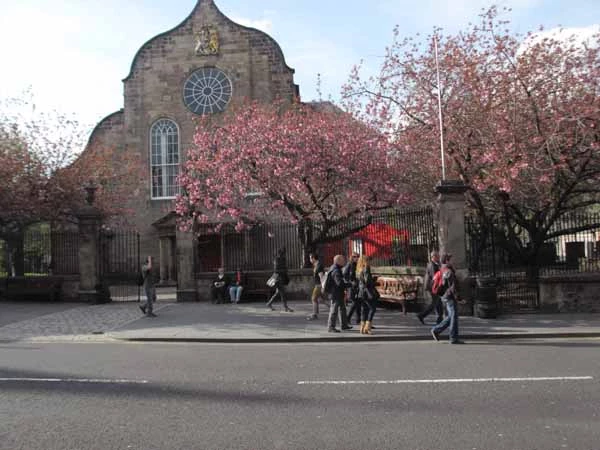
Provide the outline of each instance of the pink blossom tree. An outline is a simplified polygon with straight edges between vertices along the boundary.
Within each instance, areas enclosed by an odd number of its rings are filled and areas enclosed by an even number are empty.
[[[352,231],[348,227],[349,219],[407,202],[409,190],[404,182],[405,164],[396,155],[387,135],[356,120],[332,105],[267,105],[252,103],[236,108],[215,123],[204,120],[199,125],[180,179],[183,193],[177,200],[177,211],[182,218],[181,225],[190,231],[202,223],[236,222],[238,228],[269,220],[287,220],[299,223],[306,252],[319,243],[338,239]],[[313,223],[319,226],[306,226]]]
[[[107,219],[114,216],[122,216],[126,211],[123,207],[141,176],[141,165],[136,158],[112,148],[96,148],[83,152],[87,130],[72,117],[55,112],[45,113],[37,111],[30,97],[0,100],[0,202],[0,239],[6,240],[10,252],[14,254],[15,273],[22,276],[23,266],[23,237],[25,229],[33,224],[44,222],[55,224],[74,221],[76,212],[84,203],[83,184],[91,181],[99,187],[97,205]]]
[[[393,43],[388,49],[379,76],[364,80],[357,65],[344,89],[347,105],[375,127],[392,131],[403,158],[418,164],[419,170],[410,174],[423,192],[440,179],[440,132],[438,118],[438,88],[442,97],[443,126],[450,177],[459,178],[469,187],[468,200],[470,206],[489,229],[499,220],[506,224],[504,245],[524,263],[533,264],[547,239],[600,225],[590,224],[557,229],[556,225],[566,216],[598,204],[600,197],[600,35],[596,34],[583,44],[574,36],[567,38],[551,33],[532,32],[525,35],[512,34],[497,8],[493,7],[480,16],[482,21],[455,35],[445,35],[438,28],[434,34],[438,39],[441,83],[438,87],[434,51],[434,36],[400,39],[398,29]],[[527,235],[528,245],[520,238]]]

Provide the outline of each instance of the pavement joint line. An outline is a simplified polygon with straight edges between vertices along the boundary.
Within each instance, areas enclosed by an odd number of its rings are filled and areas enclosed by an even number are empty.
[[[99,384],[147,384],[149,380],[139,380],[117,379],[90,379],[68,378],[38,378],[16,377],[12,377],[10,378],[0,378],[0,382],[33,382],[56,383],[76,383]]]
[[[591,381],[595,378],[591,376],[568,376],[564,377],[512,377],[500,378],[496,377],[488,378],[467,378],[445,379],[430,379],[382,380],[334,380],[312,381],[298,381],[297,385],[382,385],[405,384],[438,384],[461,383],[486,383],[509,382],[534,382],[557,381]]]

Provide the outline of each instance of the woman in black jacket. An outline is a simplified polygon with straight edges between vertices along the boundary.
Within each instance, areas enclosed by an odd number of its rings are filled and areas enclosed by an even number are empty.
[[[371,273],[370,262],[368,256],[362,255],[357,263],[356,274],[359,284],[359,295],[362,300],[362,315],[360,333],[363,334],[372,334],[371,330],[373,317],[376,311],[376,307],[379,296],[379,294],[376,289],[376,283],[374,278]]]
[[[293,312],[293,310],[288,307],[285,297],[285,288],[289,283],[289,278],[287,270],[286,250],[284,246],[276,254],[274,262],[274,272],[273,276],[275,276],[277,280],[275,284],[275,292],[267,303],[267,307],[274,311],[272,304],[278,295],[280,297],[286,312]]]

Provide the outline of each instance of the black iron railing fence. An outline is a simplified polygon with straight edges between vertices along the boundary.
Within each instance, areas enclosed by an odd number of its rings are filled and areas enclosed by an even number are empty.
[[[338,224],[324,233],[324,224],[278,222],[258,225],[240,232],[229,226],[223,226],[216,232],[214,225],[207,225],[199,233],[196,251],[196,272],[212,272],[223,266],[228,272],[238,268],[247,271],[272,269],[274,256],[279,248],[286,247],[288,268],[292,270],[306,267],[305,250],[313,248],[320,254],[325,264],[330,264],[336,254],[349,255],[354,252],[370,256],[373,266],[418,266],[427,264],[429,251],[437,248],[437,229],[433,208],[404,210],[396,209],[383,211],[370,215],[351,219]]]
[[[134,230],[121,230],[113,231],[101,230],[98,243],[98,263],[99,275],[104,279],[111,279],[117,281],[130,281],[135,282],[141,270],[140,251],[140,236],[138,232]]]
[[[141,289],[136,282],[141,271],[140,246],[140,236],[137,231],[125,229],[115,230],[104,228],[100,230],[98,242],[98,273],[100,282],[105,294],[110,296],[112,301],[127,301],[136,302],[140,300]],[[159,260],[156,260],[154,270],[158,271]]]
[[[21,237],[10,240],[0,240],[0,276],[22,275],[26,276],[63,275],[79,274],[79,246],[78,233],[74,231],[58,231],[47,229],[49,230],[27,230]]]
[[[513,238],[508,238],[507,227],[501,220],[494,221],[493,225],[486,224],[476,217],[467,217],[465,221],[467,254],[470,269],[472,273],[482,275],[492,275],[500,273],[524,271],[532,276],[571,273],[600,272],[600,214],[574,214],[564,217],[552,225],[546,239],[536,252],[532,252],[531,244],[527,233],[518,230]],[[516,245],[522,248],[521,253],[515,250]]]
[[[0,239],[0,278],[5,277],[7,276],[9,272],[8,263],[8,251],[6,242],[4,240]]]

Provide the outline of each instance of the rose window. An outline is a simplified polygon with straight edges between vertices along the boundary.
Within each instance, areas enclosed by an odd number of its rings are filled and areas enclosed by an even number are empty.
[[[207,114],[211,114],[223,111],[231,99],[232,91],[232,85],[230,80],[221,70],[214,68],[204,68],[193,72],[184,84],[183,98],[185,104],[189,110],[196,114],[202,115]]]

